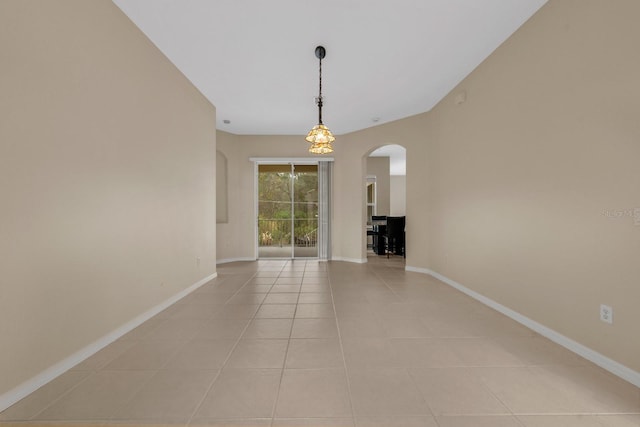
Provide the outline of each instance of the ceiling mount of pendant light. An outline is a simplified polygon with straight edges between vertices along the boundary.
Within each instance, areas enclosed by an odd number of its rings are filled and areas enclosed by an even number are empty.
[[[315,50],[315,55],[319,60],[319,96],[315,99],[318,106],[319,115],[318,124],[312,128],[305,139],[311,144],[309,151],[314,154],[327,154],[333,152],[333,148],[331,144],[335,139],[335,138],[329,129],[322,123],[322,108],[323,104],[322,91],[322,60],[326,55],[326,49],[322,46],[317,46]]]

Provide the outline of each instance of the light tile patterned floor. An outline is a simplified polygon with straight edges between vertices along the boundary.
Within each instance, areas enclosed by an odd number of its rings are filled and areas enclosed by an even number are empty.
[[[640,389],[630,385],[427,275],[405,272],[402,258],[372,257],[366,265],[332,262],[274,260],[219,265],[219,277],[0,414],[0,424],[35,424],[231,426],[398,427],[640,427]]]

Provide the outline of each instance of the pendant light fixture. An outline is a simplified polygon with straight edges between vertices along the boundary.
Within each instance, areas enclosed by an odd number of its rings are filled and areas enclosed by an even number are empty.
[[[333,148],[331,144],[335,139],[335,138],[329,129],[322,123],[322,108],[323,104],[322,91],[322,60],[326,54],[326,49],[322,46],[317,46],[315,50],[315,55],[319,60],[319,96],[315,99],[318,106],[319,114],[318,124],[312,128],[305,139],[311,144],[309,151],[314,154],[327,154],[333,152]]]

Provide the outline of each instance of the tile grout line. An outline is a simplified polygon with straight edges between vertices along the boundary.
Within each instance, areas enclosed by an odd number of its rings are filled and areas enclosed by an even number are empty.
[[[270,426],[273,427],[275,421],[278,402],[282,385],[289,350],[291,342],[291,336],[298,306],[298,304],[296,301],[296,307],[294,311],[290,329],[289,333],[289,337],[287,340],[287,344],[284,357],[276,394],[272,408],[271,415],[271,419]],[[304,276],[304,269],[303,271],[303,275],[300,280],[301,284]],[[301,291],[301,288],[298,294],[298,302]],[[305,270],[306,268],[306,260],[305,262]]]
[[[328,264],[327,269],[327,278],[331,295],[331,299],[332,305],[334,312],[334,320],[336,327],[343,365],[349,398],[350,407],[354,426],[356,425],[356,413],[353,400],[351,383],[349,376],[349,371],[347,367],[346,358],[342,337],[338,320],[337,312],[335,306],[335,299],[334,297],[330,271],[330,267]]]
[[[88,375],[66,391],[56,398],[54,399],[47,405],[44,408],[28,418],[29,421],[34,420],[37,416],[41,414],[58,402],[64,397],[71,393],[74,390],[84,383],[90,378],[95,375],[98,370],[91,370],[89,375]],[[4,421],[0,421],[1,425]],[[71,371],[66,371],[69,372]]]
[[[198,403],[188,420],[185,426],[191,425],[193,419],[201,408],[204,402],[211,391],[214,385],[222,373],[228,361],[240,342],[244,334],[255,317],[256,314],[263,303],[263,301],[240,333],[235,343],[229,351],[216,375]],[[244,288],[256,275],[259,269],[232,295],[232,297],[238,294],[242,288]]]
[[[409,367],[403,367],[411,382],[416,389],[419,393],[422,401],[428,410],[432,418],[437,425],[440,426],[440,424],[435,414],[433,409],[422,392],[418,386],[414,377],[411,373]],[[380,274],[374,269],[371,270],[376,276],[393,294],[396,297],[403,301],[404,301],[394,290]]]
[[[160,369],[156,369],[158,370],[153,370],[154,374],[150,376],[147,380],[143,382],[133,394],[129,400],[121,404],[114,414],[111,414],[106,421],[107,423],[113,421],[120,421],[116,418],[117,414],[117,411],[125,408],[129,403],[133,401],[138,394],[160,371]],[[141,370],[134,370],[137,371],[148,371],[141,368]]]

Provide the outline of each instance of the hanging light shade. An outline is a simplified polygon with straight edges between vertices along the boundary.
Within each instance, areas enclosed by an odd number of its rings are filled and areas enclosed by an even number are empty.
[[[318,124],[311,130],[306,138],[306,140],[312,144],[309,151],[315,154],[325,154],[333,152],[333,149],[331,144],[335,139],[335,138],[329,129],[323,124]]]
[[[317,46],[314,53],[319,60],[319,96],[315,99],[318,106],[319,114],[318,124],[313,127],[305,139],[311,144],[309,151],[314,154],[327,154],[333,152],[332,142],[335,141],[335,138],[330,130],[322,123],[322,108],[323,104],[322,91],[322,60],[326,54],[326,49],[322,46]]]

